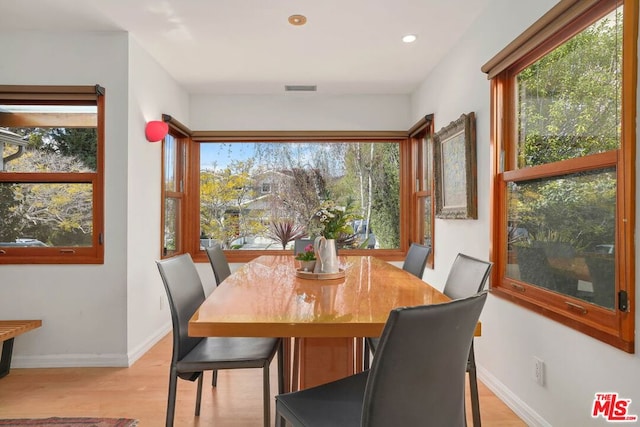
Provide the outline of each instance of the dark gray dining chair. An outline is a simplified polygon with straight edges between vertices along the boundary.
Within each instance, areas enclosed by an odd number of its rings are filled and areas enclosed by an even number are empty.
[[[452,299],[458,299],[467,297],[483,290],[485,286],[493,265],[491,262],[478,259],[465,254],[459,253],[456,257],[449,271],[447,279],[444,286],[443,293]],[[472,341],[469,353],[467,368],[469,375],[469,380],[472,410],[473,425],[477,427],[481,425],[475,356]],[[379,339],[373,338],[367,338],[367,344],[369,349],[374,355],[379,344]]]
[[[205,300],[205,296],[201,281],[195,266],[189,254],[183,254],[156,262],[168,297],[172,320],[173,332],[173,349],[170,367],[168,399],[166,419],[166,427],[173,426],[175,409],[177,382],[178,378],[193,381],[198,380],[195,415],[199,416],[201,403],[203,371],[210,370],[252,368],[263,368],[263,388],[264,426],[270,426],[270,400],[269,367],[274,356],[278,352],[278,362],[279,378],[282,378],[283,356],[281,347],[282,341],[277,338],[235,338],[217,337],[205,338],[188,336],[188,321]],[[279,381],[279,392],[283,392],[283,384]]]
[[[428,258],[432,247],[412,242],[403,263],[402,269],[421,279],[422,279]],[[377,347],[379,342],[379,337],[366,337],[364,341],[364,351],[363,362],[365,370],[369,368],[370,358],[370,353],[373,353]]]
[[[276,419],[283,427],[286,419],[293,427],[321,427],[336,426],[345,427],[434,426],[465,427],[465,374],[469,351],[475,329],[487,296],[484,292],[470,297],[441,304],[399,308],[391,311],[382,334],[378,351],[370,370],[333,382],[304,390],[276,396]]]
[[[214,275],[216,282],[216,286],[218,285],[231,274],[230,266],[222,249],[220,245],[216,244],[212,246],[205,248],[210,264],[213,270]]]
[[[444,294],[453,299],[465,298],[483,290],[487,282],[493,263],[459,253],[456,257],[450,269],[443,291]],[[481,422],[475,358],[473,342],[472,339],[467,365],[467,371],[469,374],[469,381],[472,412],[473,426],[477,427],[481,426]]]
[[[214,276],[217,286],[231,274],[230,266],[221,246],[218,244],[213,244],[215,245],[204,248],[213,271]],[[217,372],[215,369],[212,373],[212,387],[217,387]]]
[[[432,247],[412,242],[405,258],[402,268],[417,277],[422,279],[428,258]]]

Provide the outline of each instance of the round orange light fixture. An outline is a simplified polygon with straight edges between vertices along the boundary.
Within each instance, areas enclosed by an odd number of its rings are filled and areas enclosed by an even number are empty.
[[[303,15],[297,14],[295,14],[288,17],[288,22],[292,25],[296,26],[300,26],[304,25],[307,21],[307,18]]]

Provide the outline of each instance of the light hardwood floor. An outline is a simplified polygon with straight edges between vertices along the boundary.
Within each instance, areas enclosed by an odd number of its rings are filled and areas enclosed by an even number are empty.
[[[11,418],[38,418],[58,416],[126,417],[140,420],[139,427],[164,427],[167,394],[168,374],[172,343],[170,334],[164,338],[130,368],[67,368],[45,369],[12,369],[9,375],[0,380],[0,419]],[[217,388],[211,388],[211,374],[207,371],[204,384],[201,414],[199,418],[194,416],[196,382],[180,381],[178,385],[175,427],[189,427],[212,426],[233,427],[262,426],[262,404],[261,369],[244,370],[226,370],[219,373]],[[482,421],[484,426],[526,426],[515,414],[484,386],[480,384],[480,398]],[[273,396],[277,391],[277,369],[275,358],[271,370],[271,386]],[[274,404],[272,403],[272,419],[274,414]]]

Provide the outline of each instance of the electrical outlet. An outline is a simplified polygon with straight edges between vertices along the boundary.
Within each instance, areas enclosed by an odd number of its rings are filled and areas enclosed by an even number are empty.
[[[160,299],[159,307],[161,311],[164,309],[164,299],[162,295],[161,294]]]
[[[533,375],[535,380],[538,385],[543,386],[545,385],[545,368],[544,361],[536,357],[533,357],[534,364],[534,368]]]

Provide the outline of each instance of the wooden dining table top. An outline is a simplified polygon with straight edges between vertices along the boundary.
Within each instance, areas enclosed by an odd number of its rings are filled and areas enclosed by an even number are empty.
[[[245,264],[217,286],[191,318],[189,324],[189,335],[201,337],[213,336],[288,337],[356,337],[379,336],[391,310],[398,307],[442,303],[451,300],[435,288],[407,272],[383,260],[370,256],[340,256],[340,267],[346,272],[343,278],[327,280],[308,279],[295,276],[299,264],[292,255],[263,255]]]

